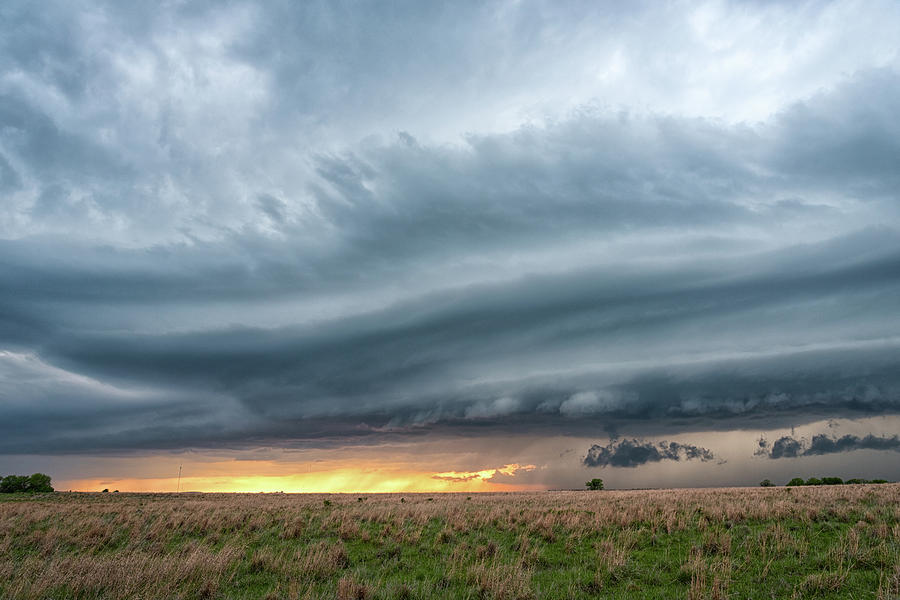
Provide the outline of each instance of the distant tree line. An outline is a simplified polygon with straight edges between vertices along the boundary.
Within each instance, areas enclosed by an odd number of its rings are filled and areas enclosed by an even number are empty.
[[[884,479],[876,479],[870,480],[858,478],[849,479],[844,481],[839,477],[824,477],[820,478],[812,477],[804,481],[802,478],[797,477],[790,480],[786,485],[789,486],[803,486],[826,485],[859,484],[876,484],[889,483]]]
[[[19,475],[8,475],[0,479],[0,493],[34,492],[53,492],[54,490],[51,484],[51,477],[45,474],[39,473],[35,473],[29,476]]]
[[[845,481],[838,477],[825,477],[819,478],[815,477],[811,477],[805,480],[796,476],[785,485],[790,486],[805,486],[828,485],[863,484],[877,484],[890,483],[884,479],[874,479],[870,480],[858,478],[849,479]],[[769,479],[765,479],[758,484],[763,487],[771,487],[775,485]]]

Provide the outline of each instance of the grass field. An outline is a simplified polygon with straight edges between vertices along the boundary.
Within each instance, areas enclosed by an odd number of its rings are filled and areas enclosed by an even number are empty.
[[[59,493],[34,496],[5,495],[0,501],[0,597],[5,599],[86,598],[501,598],[900,598],[900,484],[781,488],[525,493],[468,495],[180,495]]]

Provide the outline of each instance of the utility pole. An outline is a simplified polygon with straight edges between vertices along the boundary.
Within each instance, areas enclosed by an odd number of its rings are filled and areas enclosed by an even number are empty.
[[[182,466],[184,465],[179,465],[178,483],[177,488],[177,492],[175,493],[180,493],[180,481],[182,470]]]

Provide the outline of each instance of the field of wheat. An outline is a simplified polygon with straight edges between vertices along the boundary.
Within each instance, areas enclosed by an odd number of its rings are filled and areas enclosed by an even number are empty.
[[[900,598],[900,484],[809,487],[440,495],[140,494],[57,493],[33,496],[8,495],[0,501],[0,597],[7,599],[300,598],[487,598],[515,600],[533,598]]]

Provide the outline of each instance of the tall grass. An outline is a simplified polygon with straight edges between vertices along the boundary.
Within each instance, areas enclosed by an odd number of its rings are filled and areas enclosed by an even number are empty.
[[[779,488],[527,493],[471,495],[368,495],[364,500],[342,495],[224,494],[197,495],[101,494],[49,494],[0,500],[0,599],[239,598],[490,598],[503,599],[604,597],[615,598],[900,598],[900,484]]]

